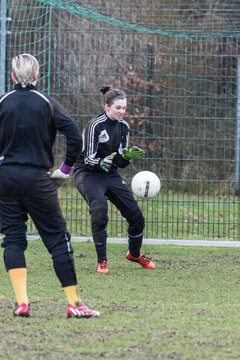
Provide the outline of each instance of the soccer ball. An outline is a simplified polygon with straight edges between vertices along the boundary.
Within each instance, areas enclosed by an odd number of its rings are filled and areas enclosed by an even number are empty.
[[[151,198],[157,195],[159,192],[161,188],[161,183],[159,177],[154,173],[150,171],[142,171],[140,172],[139,172],[132,178],[131,185],[132,190],[135,195],[141,198]]]

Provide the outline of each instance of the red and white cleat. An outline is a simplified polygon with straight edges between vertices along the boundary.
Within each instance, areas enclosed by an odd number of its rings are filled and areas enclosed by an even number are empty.
[[[13,312],[14,316],[24,317],[28,317],[30,316],[30,312],[29,305],[24,303],[23,303],[19,305],[16,304],[16,306]]]
[[[101,261],[99,262],[97,267],[96,272],[104,274],[107,274],[109,272],[108,268],[108,264],[106,260]]]
[[[126,257],[126,259],[130,261],[139,263],[143,268],[148,269],[155,269],[155,264],[147,257],[143,255],[141,255],[138,257],[137,258],[132,256],[128,250]]]
[[[83,318],[98,317],[100,316],[100,312],[92,309],[82,302],[79,306],[74,306],[69,304],[67,310],[67,317],[70,318]]]

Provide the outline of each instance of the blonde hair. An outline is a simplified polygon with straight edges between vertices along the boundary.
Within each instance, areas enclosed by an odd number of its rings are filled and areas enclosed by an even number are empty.
[[[30,54],[25,53],[14,57],[12,60],[12,72],[16,81],[16,83],[21,83],[22,87],[26,87],[28,85],[36,85],[38,77],[39,71],[39,64],[36,58]]]

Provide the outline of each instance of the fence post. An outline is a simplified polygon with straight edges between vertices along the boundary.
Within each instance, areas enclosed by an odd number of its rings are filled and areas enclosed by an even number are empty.
[[[7,7],[6,0],[1,0],[1,36],[0,55],[0,95],[4,93],[5,93],[5,70],[6,60],[6,34],[7,36],[6,25],[7,19],[6,15],[7,11]]]
[[[235,193],[240,196],[240,56],[238,56],[237,59],[237,102],[236,121],[236,136],[235,155]]]

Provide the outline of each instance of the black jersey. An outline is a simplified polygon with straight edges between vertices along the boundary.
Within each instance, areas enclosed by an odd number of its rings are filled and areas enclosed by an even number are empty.
[[[72,167],[78,155],[81,150],[82,142],[81,134],[77,125],[69,116],[60,104],[53,98],[38,91],[35,87],[31,85],[24,88],[19,84],[16,84],[13,90],[0,97],[0,164],[16,164],[34,166],[49,169],[53,167],[54,163],[54,158],[52,148],[58,131],[66,137],[66,153],[65,164]]]
[[[75,164],[74,169],[75,172],[86,171],[91,171],[102,172],[102,171],[99,165],[101,160],[114,152],[118,152],[113,161],[113,165],[110,171],[110,173],[117,171],[117,167],[124,168],[131,162],[122,158],[122,150],[128,147],[129,141],[129,126],[126,120],[116,121],[118,120],[112,120],[106,116],[106,112],[89,121],[82,134],[83,140],[83,149]]]

